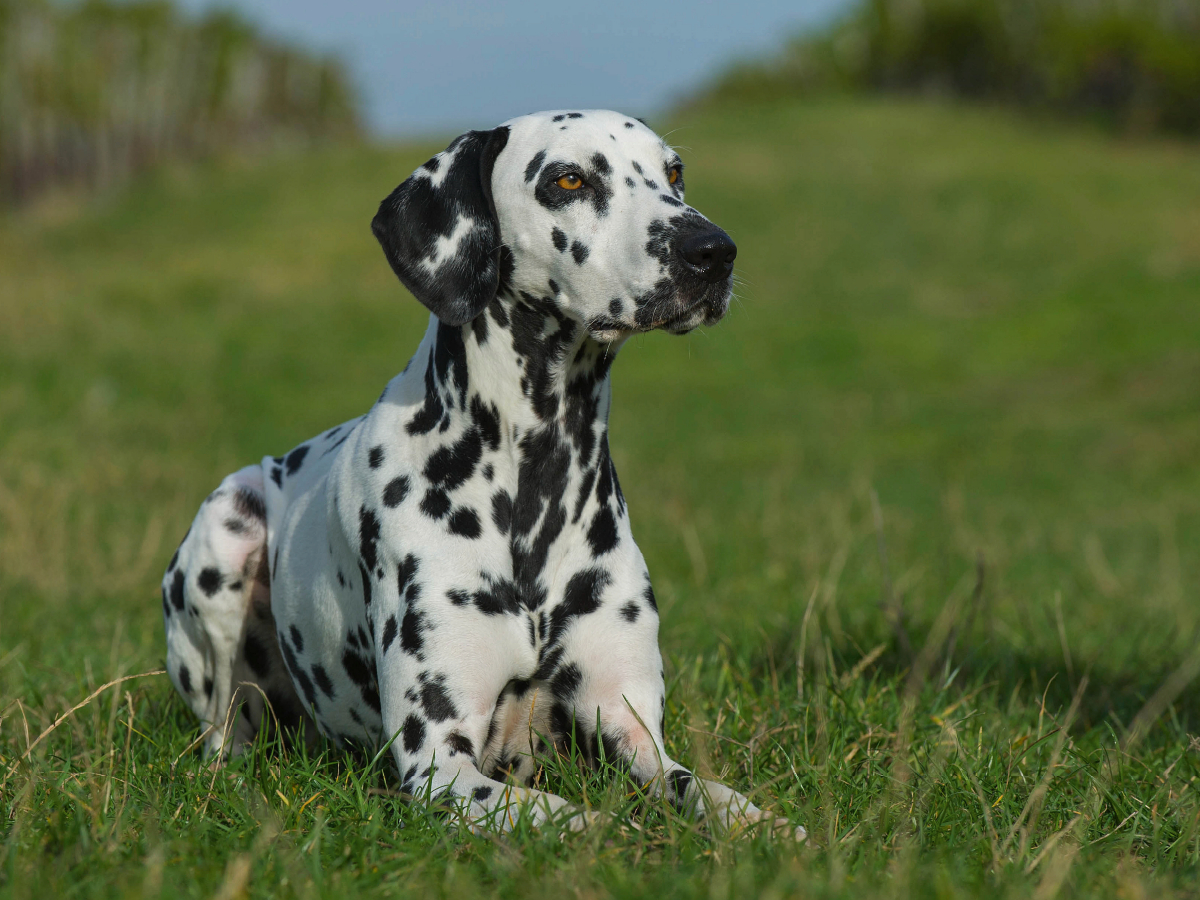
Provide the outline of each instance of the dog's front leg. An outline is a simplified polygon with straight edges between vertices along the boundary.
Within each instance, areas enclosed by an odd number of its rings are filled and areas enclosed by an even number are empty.
[[[483,774],[480,764],[502,690],[508,678],[506,660],[496,657],[504,642],[488,635],[489,645],[475,644],[471,627],[460,624],[454,642],[458,655],[451,656],[438,647],[438,638],[452,634],[449,628],[428,632],[418,654],[410,652],[382,659],[380,687],[386,735],[392,737],[392,752],[402,780],[402,790],[418,802],[452,809],[474,830],[510,831],[522,818],[536,825],[552,824],[566,831],[580,830],[592,817],[552,793],[510,784]],[[430,663],[434,658],[457,661],[442,668]]]
[[[620,608],[613,602],[589,618],[580,619],[566,640],[564,657],[578,667],[572,696],[559,698],[572,706],[577,729],[589,733],[599,721],[601,735],[589,735],[628,765],[631,777],[657,797],[665,797],[682,815],[715,824],[724,833],[735,834],[760,826],[801,841],[806,835],[805,829],[755,805],[749,798],[718,782],[699,778],[666,754],[663,737],[664,682],[657,640],[658,621],[656,611],[628,603]],[[638,607],[638,615],[629,612]]]

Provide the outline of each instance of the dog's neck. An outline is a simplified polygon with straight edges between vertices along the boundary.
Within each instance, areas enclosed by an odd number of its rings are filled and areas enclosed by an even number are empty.
[[[533,434],[549,432],[572,445],[572,465],[590,466],[598,449],[607,454],[606,437],[610,400],[610,367],[620,345],[597,343],[581,324],[566,316],[551,302],[526,295],[510,300],[497,299],[469,324],[454,328],[432,318],[425,342],[430,349],[425,374],[427,401],[425,419],[432,419],[430,391],[438,393],[442,416],[469,415],[487,433],[492,416],[499,421],[502,441],[519,447]]]

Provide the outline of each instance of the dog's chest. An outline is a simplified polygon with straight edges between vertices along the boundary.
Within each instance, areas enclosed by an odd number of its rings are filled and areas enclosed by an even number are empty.
[[[381,726],[381,685],[405,680],[380,677],[381,667],[416,668],[416,674],[452,671],[464,656],[485,658],[499,680],[535,678],[555,657],[555,650],[573,620],[597,610],[627,554],[636,554],[601,426],[581,441],[559,419],[524,427],[508,420],[482,392],[443,401],[442,415],[430,424],[424,392],[414,389],[412,373],[394,383],[368,416],[307,443],[279,461],[267,461],[274,607],[281,644],[293,678],[327,735],[375,739]]]

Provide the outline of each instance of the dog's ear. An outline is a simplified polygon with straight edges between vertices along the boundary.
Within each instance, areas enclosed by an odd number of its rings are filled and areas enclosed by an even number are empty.
[[[383,200],[371,226],[394,272],[411,293],[447,325],[461,325],[474,319],[496,295],[499,286],[501,241],[491,185],[494,162],[508,141],[509,128],[504,125],[491,131],[471,131],[457,138],[448,148],[427,162]]]

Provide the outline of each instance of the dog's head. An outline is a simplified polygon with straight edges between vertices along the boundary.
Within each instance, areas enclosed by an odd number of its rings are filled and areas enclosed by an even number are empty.
[[[677,153],[640,121],[614,112],[546,112],[514,119],[493,130],[467,132],[415,172],[383,201],[371,226],[395,272],[408,289],[442,321],[456,326],[474,319],[495,297],[549,300],[599,340],[611,343],[634,332],[662,328],[675,334],[718,321],[728,309],[736,247],[727,234],[685,203],[683,165]]]

